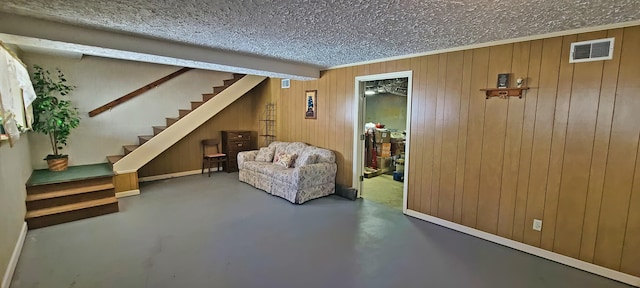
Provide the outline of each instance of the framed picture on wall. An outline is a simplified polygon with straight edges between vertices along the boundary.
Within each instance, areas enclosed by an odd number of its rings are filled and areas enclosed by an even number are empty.
[[[305,106],[305,119],[317,119],[317,90],[307,90],[305,93],[305,99],[306,97]]]

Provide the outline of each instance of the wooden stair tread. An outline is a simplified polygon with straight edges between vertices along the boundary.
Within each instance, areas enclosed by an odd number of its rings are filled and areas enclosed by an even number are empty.
[[[141,144],[145,143],[155,136],[153,135],[141,135],[143,136],[138,136],[140,145],[143,145]]]
[[[124,155],[113,155],[111,156],[107,156],[108,162],[110,162],[112,164],[116,163],[118,161],[124,157]]]
[[[36,210],[30,211],[26,213],[25,219],[28,219],[40,217],[57,214],[73,211],[94,207],[116,203],[119,201],[115,197],[111,197],[102,199],[87,201],[71,204]]]
[[[28,194],[25,201],[34,201],[53,198],[61,197],[91,192],[105,190],[109,189],[113,189],[115,187],[112,183],[110,184],[104,184],[87,186],[81,187],[62,190],[55,191],[43,193],[32,194]]]
[[[168,127],[164,126],[152,126],[153,129],[156,129],[161,130],[161,131],[166,129]]]

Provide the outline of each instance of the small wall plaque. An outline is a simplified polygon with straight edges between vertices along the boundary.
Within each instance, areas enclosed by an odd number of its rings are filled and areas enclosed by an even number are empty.
[[[507,73],[502,73],[504,74],[498,74],[497,87],[498,88],[508,88],[509,80],[509,76],[511,76]]]
[[[290,88],[290,79],[282,79],[281,82],[281,88],[286,88],[284,89]]]

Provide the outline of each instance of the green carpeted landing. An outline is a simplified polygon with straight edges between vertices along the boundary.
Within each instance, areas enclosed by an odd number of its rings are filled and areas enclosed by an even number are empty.
[[[110,176],[114,175],[113,171],[109,163],[101,163],[97,164],[74,166],[70,166],[66,171],[54,172],[47,169],[34,170],[26,184],[27,186],[31,186],[48,184],[65,182]]]

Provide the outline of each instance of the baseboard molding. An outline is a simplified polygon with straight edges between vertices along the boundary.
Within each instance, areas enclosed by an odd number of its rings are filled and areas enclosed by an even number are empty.
[[[563,255],[536,247],[502,237],[472,228],[432,216],[419,212],[407,209],[405,214],[409,216],[423,220],[476,237],[540,257],[569,266],[611,279],[634,286],[640,287],[640,277],[638,277],[610,269]]]
[[[202,169],[198,169],[198,170],[185,171],[181,172],[166,174],[158,175],[143,177],[139,178],[139,182],[145,182],[161,180],[173,178],[178,177],[188,176],[192,175],[201,174]],[[213,173],[215,170],[217,173],[218,169],[217,167],[211,169]],[[207,170],[205,170],[205,173],[207,173]]]
[[[9,263],[3,277],[2,283],[0,287],[3,288],[9,288],[11,281],[21,253],[26,236],[28,228],[26,222],[24,222],[19,236],[16,243]]]
[[[115,193],[115,197],[117,198],[121,198],[126,197],[138,195],[140,194],[140,190],[138,189],[134,189],[136,190],[132,190]]]

